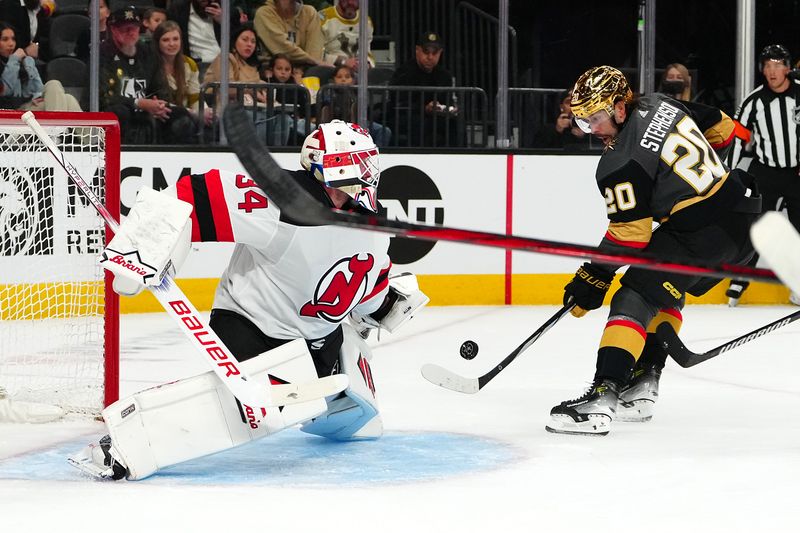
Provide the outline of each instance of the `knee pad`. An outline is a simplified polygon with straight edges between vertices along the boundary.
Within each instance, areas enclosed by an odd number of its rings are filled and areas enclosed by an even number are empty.
[[[342,324],[344,336],[339,359],[340,372],[348,376],[350,384],[341,394],[328,401],[328,407],[325,413],[304,424],[300,429],[305,432],[340,441],[375,439],[382,435],[383,428],[375,393],[375,387],[369,362],[372,356],[370,348],[361,336],[348,324]]]

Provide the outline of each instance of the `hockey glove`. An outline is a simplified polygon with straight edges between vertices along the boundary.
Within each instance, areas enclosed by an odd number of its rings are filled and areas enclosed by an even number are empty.
[[[588,262],[579,268],[572,280],[565,286],[563,302],[565,306],[573,302],[575,306],[570,313],[577,317],[581,317],[589,311],[600,307],[614,277],[614,273]]]
[[[158,286],[166,274],[174,275],[186,259],[191,247],[191,219],[192,205],[164,193],[147,188],[142,188],[137,195],[136,202],[126,218],[115,232],[115,236],[103,251],[100,262],[104,268],[114,273],[113,290],[119,294],[127,296],[134,296],[147,286]]]

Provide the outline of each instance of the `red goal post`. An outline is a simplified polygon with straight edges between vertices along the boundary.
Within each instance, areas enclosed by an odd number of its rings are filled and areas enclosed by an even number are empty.
[[[105,407],[119,398],[119,299],[111,288],[111,277],[97,263],[97,256],[113,235],[101,217],[70,181],[61,167],[21,119],[21,111],[0,111],[0,391],[14,403],[55,405],[67,413],[95,416]],[[120,133],[117,118],[111,113],[37,112],[35,116],[66,157],[118,221],[120,208]]]

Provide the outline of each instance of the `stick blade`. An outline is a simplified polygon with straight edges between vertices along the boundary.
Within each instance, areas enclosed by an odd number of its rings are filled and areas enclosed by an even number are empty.
[[[753,224],[750,231],[753,244],[756,249],[780,278],[793,292],[800,294],[800,236],[787,218],[774,211],[769,211]]]
[[[677,364],[683,368],[689,368],[714,356],[715,354],[708,356],[695,353],[688,349],[678,336],[674,329],[668,323],[663,323],[658,326],[656,333],[657,338],[662,344],[669,355]]]
[[[336,374],[317,379],[309,382],[298,384],[277,384],[270,387],[274,404],[280,406],[307,402],[334,395],[344,391],[349,385],[349,379],[347,375],[343,374]]]
[[[424,378],[434,384],[450,390],[467,394],[472,394],[477,393],[480,387],[478,378],[467,378],[454,373],[447,369],[435,364],[426,364],[421,367],[421,373]]]

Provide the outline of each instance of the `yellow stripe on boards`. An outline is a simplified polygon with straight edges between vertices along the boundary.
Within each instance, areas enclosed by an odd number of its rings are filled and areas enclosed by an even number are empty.
[[[0,320],[4,321],[17,320],[39,320],[51,318],[62,318],[82,316],[101,316],[104,311],[104,287],[102,282],[52,282],[42,283],[0,285]]]
[[[0,320],[33,319],[65,316],[69,313],[97,314],[97,305],[102,306],[102,285],[98,282],[68,283],[0,285]],[[503,305],[505,301],[505,276],[501,274],[467,275],[418,275],[420,288],[431,298],[431,306],[464,305]],[[563,287],[572,279],[572,274],[516,274],[511,277],[512,305],[561,305],[563,296]],[[740,300],[740,305],[752,304],[765,305],[788,304],[789,290],[780,285],[753,282]],[[176,282],[199,310],[211,310],[218,279],[214,278],[180,279]],[[145,291],[136,297],[120,297],[120,312],[127,313],[161,312],[161,306],[149,292]],[[700,298],[688,295],[687,304],[727,304],[725,293],[728,286],[727,279]],[[612,295],[619,288],[618,275],[604,303],[608,304]]]

